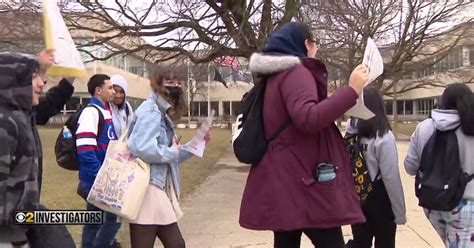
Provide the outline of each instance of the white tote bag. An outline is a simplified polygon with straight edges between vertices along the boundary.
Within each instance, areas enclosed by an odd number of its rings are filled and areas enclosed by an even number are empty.
[[[126,137],[128,132],[128,128],[122,135],[119,140],[111,140],[108,147],[104,162],[98,173],[96,178],[87,198],[88,202],[105,211],[110,212],[129,220],[136,219],[140,209],[149,183],[150,173],[150,166],[138,157],[134,157],[130,152],[127,146]]]

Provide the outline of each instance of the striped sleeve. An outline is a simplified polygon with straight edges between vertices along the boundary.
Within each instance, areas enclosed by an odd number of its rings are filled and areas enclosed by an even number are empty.
[[[99,115],[98,110],[92,107],[86,107],[82,112],[79,118],[78,123],[78,127],[76,133],[77,138],[76,141],[77,152],[78,156],[81,166],[90,166],[93,168],[99,168],[101,164],[96,155],[95,151],[97,148],[97,136],[99,119]]]

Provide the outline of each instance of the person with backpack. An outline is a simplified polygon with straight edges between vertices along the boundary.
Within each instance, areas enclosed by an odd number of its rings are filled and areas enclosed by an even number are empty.
[[[400,176],[396,141],[387,118],[382,97],[376,88],[370,87],[364,89],[364,105],[376,115],[372,119],[366,120],[351,118],[346,132],[346,138],[351,156],[352,165],[356,182],[356,188],[366,220],[365,223],[351,225],[353,238],[347,243],[346,248],[372,248],[372,241],[375,237],[375,248],[395,248],[395,240],[397,224],[401,225],[406,223],[406,210],[403,190]]]
[[[117,139],[112,123],[112,115],[109,103],[113,100],[115,92],[109,76],[102,74],[95,74],[89,80],[87,84],[88,91],[92,97],[88,106],[83,109],[78,119],[76,134],[76,143],[77,155],[79,162],[79,177],[80,183],[78,187],[78,192],[85,200],[93,184],[97,174],[104,160],[109,141]],[[111,213],[104,212],[104,221],[102,225],[84,225],[82,236],[82,247],[86,248],[93,247],[107,248],[116,246],[115,237],[120,227],[120,223],[117,222],[117,216]],[[100,209],[87,202],[87,210],[99,211]],[[104,120],[100,128],[99,124],[102,115]]]
[[[176,72],[156,65],[150,76],[150,84],[152,91],[149,98],[139,106],[131,123],[127,144],[131,153],[150,164],[150,181],[137,217],[133,220],[129,220],[131,248],[153,248],[157,236],[165,247],[173,247],[178,248],[185,247],[185,243],[177,223],[183,214],[179,206],[180,182],[179,165],[193,155],[184,149],[188,144],[180,145],[173,127],[173,121],[178,120],[185,111],[185,106],[181,82]],[[210,139],[209,133],[203,138],[207,143]]]
[[[474,207],[474,181],[470,181],[474,172],[474,97],[468,86],[461,83],[456,83],[448,86],[443,92],[439,108],[432,110],[431,117],[419,123],[412,135],[407,154],[404,163],[406,172],[411,175],[416,175],[415,184],[415,191],[419,201],[419,205],[424,207],[425,214],[443,241],[446,247],[472,247],[474,231],[474,218],[472,214]]]
[[[110,104],[112,111],[112,118],[115,132],[119,138],[123,131],[127,129],[133,117],[133,110],[126,98],[128,94],[128,84],[124,77],[118,74],[111,76],[111,80],[115,92],[114,99]]]
[[[45,95],[41,96],[45,81],[46,70],[54,63],[54,50],[46,50],[41,52],[38,58],[28,55],[16,53],[0,53],[0,172],[0,247],[52,247],[75,247],[74,241],[64,225],[50,226],[25,226],[13,224],[13,210],[45,210],[45,207],[39,204],[41,183],[41,175],[42,153],[41,144],[36,125],[44,123],[53,115],[59,111],[59,105],[66,102],[72,94],[74,87],[64,78],[59,84],[48,91]]]
[[[340,87],[331,96],[327,97],[327,71],[323,61],[315,59],[320,43],[306,24],[291,22],[286,24],[270,35],[263,49],[263,53],[254,53],[249,60],[249,70],[260,78],[255,86],[264,84],[262,112],[252,114],[263,115],[264,134],[267,141],[271,138],[261,159],[251,167],[243,195],[240,212],[240,225],[245,228],[256,230],[269,230],[274,232],[274,247],[299,247],[302,233],[309,237],[314,245],[319,248],[342,248],[344,244],[341,226],[360,223],[365,221],[355,189],[349,159],[342,136],[334,122],[353,106],[368,79],[366,68],[362,65],[357,66],[351,74],[348,86]]]

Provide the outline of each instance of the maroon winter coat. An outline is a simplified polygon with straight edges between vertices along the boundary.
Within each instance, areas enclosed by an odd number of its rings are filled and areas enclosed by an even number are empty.
[[[356,103],[357,93],[350,87],[339,88],[327,99],[327,72],[323,63],[314,59],[301,59],[290,56],[275,56],[255,54],[250,59],[250,69],[257,74],[271,75],[268,79],[264,99],[264,118],[266,137],[271,137],[287,119],[291,117],[291,124],[268,146],[268,150],[259,164],[251,167],[244,193],[240,213],[240,223],[242,227],[258,230],[286,231],[307,228],[322,228],[337,227],[342,225],[360,223],[365,221],[355,189],[349,157],[346,152],[342,136],[333,122]],[[312,174],[317,164],[328,161],[336,166],[336,179],[325,182],[319,182],[313,179]]]

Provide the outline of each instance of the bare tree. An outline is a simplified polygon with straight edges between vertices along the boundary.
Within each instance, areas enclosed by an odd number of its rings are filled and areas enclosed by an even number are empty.
[[[468,7],[472,8],[472,4],[466,1],[432,1],[410,0],[403,5],[400,0],[367,0],[363,1],[343,0],[337,0],[330,3],[326,1],[313,1],[305,7],[298,17],[302,20],[312,24],[323,43],[320,56],[326,60],[329,66],[336,70],[333,78],[347,79],[351,71],[357,64],[361,63],[366,41],[369,36],[375,38],[384,57],[384,74],[373,84],[379,87],[384,94],[393,94],[393,88],[405,75],[409,75],[436,64],[465,40],[474,37],[468,20],[463,20],[463,24],[457,26],[447,32],[440,32],[445,23],[451,21],[463,10]],[[397,89],[397,94],[413,89],[413,85]],[[419,81],[418,87],[431,85],[432,81],[425,84]]]
[[[249,58],[251,54],[262,47],[268,34],[293,18],[301,4],[295,0],[281,1],[259,0],[235,0],[177,1],[167,1],[151,0],[138,3],[131,1],[87,1],[79,1],[81,8],[68,6],[64,9],[71,29],[86,31],[96,35],[96,39],[84,45],[91,46],[111,41],[120,43],[120,40],[136,37],[143,38],[150,42],[137,42],[126,49],[115,50],[102,57],[90,54],[93,59],[106,59],[121,53],[130,53],[143,52],[149,56],[157,57],[157,62],[186,57],[196,64],[209,62],[218,57],[227,56],[244,57]]]
[[[331,87],[336,88],[347,83],[350,73],[357,64],[361,63],[366,41],[368,37],[374,38],[378,44],[384,58],[384,73],[372,84],[380,89],[383,94],[395,97],[393,102],[395,111],[397,94],[403,93],[415,89],[443,85],[445,79],[436,78],[436,69],[443,69],[439,65],[447,55],[458,49],[459,45],[473,37],[473,26],[470,19],[459,19],[463,11],[473,7],[471,1],[460,1],[444,0],[434,1],[412,0],[403,1],[399,0],[337,0],[329,2],[315,0],[304,6],[298,14],[298,19],[312,24],[323,44],[320,57],[326,59],[330,73],[330,78],[336,83]],[[425,70],[431,70],[428,75],[435,74],[429,78],[417,78],[418,73]],[[412,80],[404,80],[408,76],[414,76]],[[445,27],[451,27],[448,32]],[[394,110],[394,119],[397,114]]]

